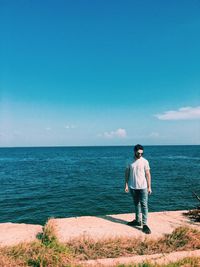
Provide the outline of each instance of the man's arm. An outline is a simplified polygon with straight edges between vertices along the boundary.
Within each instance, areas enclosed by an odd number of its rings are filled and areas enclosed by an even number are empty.
[[[151,194],[152,193],[151,184],[151,176],[150,169],[147,169],[145,172],[147,181],[147,185],[148,193]]]
[[[129,192],[128,184],[130,172],[130,167],[127,167],[125,171],[125,191],[126,193]]]

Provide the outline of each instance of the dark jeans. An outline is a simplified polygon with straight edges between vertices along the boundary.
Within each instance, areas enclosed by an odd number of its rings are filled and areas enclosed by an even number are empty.
[[[135,204],[135,209],[136,221],[140,222],[141,220],[140,215],[141,210],[142,212],[142,221],[143,225],[146,224],[147,224],[148,208],[148,194],[147,189],[131,189],[130,187],[130,191],[133,198],[134,206]]]

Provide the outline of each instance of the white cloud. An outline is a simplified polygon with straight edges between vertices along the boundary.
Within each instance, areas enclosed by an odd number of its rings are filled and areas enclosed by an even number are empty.
[[[198,107],[183,107],[177,110],[173,110],[167,111],[162,114],[156,114],[155,117],[156,117],[160,120],[185,120],[200,119],[200,106],[196,106]]]
[[[115,137],[120,138],[126,138],[127,136],[126,130],[121,128],[117,129],[116,131],[106,132],[103,133],[103,137],[112,139],[113,138],[117,138]]]
[[[77,127],[74,125],[65,125],[64,128],[67,129],[73,129]]]

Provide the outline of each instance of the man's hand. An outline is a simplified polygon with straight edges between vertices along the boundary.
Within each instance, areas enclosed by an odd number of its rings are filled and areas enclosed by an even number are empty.
[[[125,188],[125,192],[128,193],[129,191],[128,185],[126,183]]]
[[[152,194],[152,190],[149,186],[148,188],[148,193],[149,195]]]

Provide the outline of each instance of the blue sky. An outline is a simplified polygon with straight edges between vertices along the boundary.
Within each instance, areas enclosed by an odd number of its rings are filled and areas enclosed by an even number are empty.
[[[96,145],[131,145],[137,143],[141,143],[145,145],[178,144],[200,144],[200,4],[199,0],[161,1],[139,1],[129,0],[125,1],[113,0],[108,1],[100,0],[60,0],[56,1],[32,0],[24,0],[14,1],[0,0],[0,146],[48,146],[61,145],[65,146]]]

